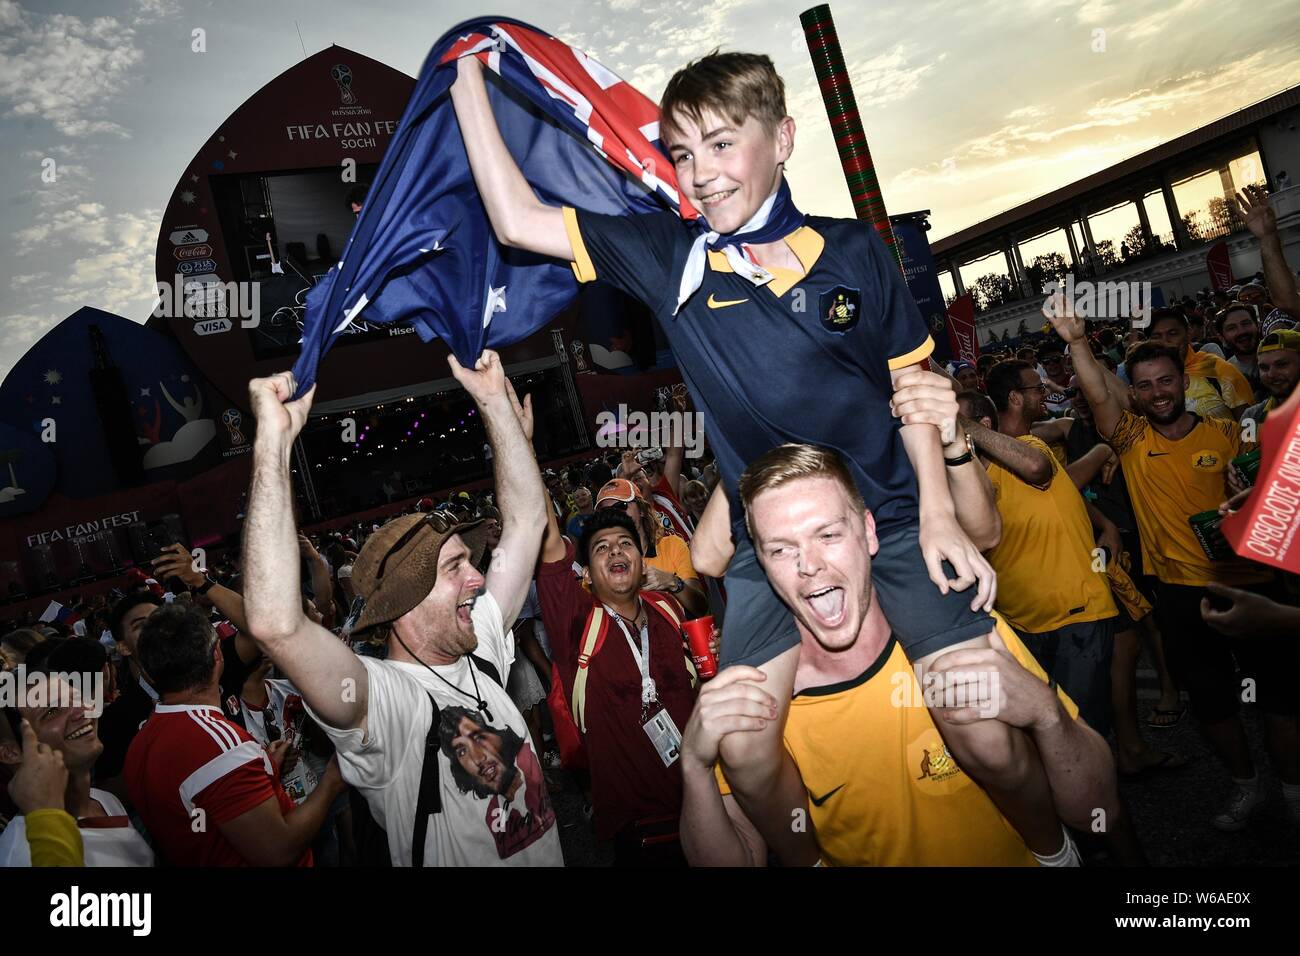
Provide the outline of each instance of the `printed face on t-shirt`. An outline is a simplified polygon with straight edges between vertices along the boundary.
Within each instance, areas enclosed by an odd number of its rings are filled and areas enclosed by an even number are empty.
[[[453,777],[460,791],[484,799],[497,795],[510,799],[523,782],[515,762],[523,743],[522,738],[508,727],[497,728],[484,721],[482,716],[467,708],[447,705],[441,709],[439,730],[442,751],[453,764]]]

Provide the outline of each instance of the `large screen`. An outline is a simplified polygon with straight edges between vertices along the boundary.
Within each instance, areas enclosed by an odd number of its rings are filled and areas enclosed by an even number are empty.
[[[335,168],[265,174],[211,175],[209,182],[235,280],[258,283],[261,322],[245,330],[257,360],[296,355],[309,290],[338,262],[356,219],[348,201],[356,183],[344,180]],[[380,327],[358,321],[338,345],[413,334],[412,327],[402,324]],[[376,166],[358,167],[356,180],[365,184]]]

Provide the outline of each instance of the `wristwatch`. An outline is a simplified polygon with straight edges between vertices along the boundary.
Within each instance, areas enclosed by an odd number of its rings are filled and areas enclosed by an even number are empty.
[[[678,594],[684,590],[685,585],[684,580],[679,577],[678,575],[674,574],[673,579],[675,584],[667,589],[669,593]]]
[[[974,443],[969,431],[963,430],[963,435],[967,449],[965,453],[955,458],[944,458],[945,464],[950,467],[956,467],[967,463],[973,460],[975,452]]]
[[[193,589],[193,593],[201,596],[206,594],[218,583],[210,577],[205,575],[204,579],[204,583]]]

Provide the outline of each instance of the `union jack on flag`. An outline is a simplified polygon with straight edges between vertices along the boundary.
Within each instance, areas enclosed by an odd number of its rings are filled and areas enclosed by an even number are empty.
[[[576,294],[579,287],[567,263],[503,247],[497,242],[475,185],[448,90],[456,78],[455,62],[462,56],[477,55],[501,82],[488,82],[489,99],[504,141],[542,202],[610,214],[633,214],[673,209],[688,221],[699,213],[680,197],[672,165],[661,148],[658,106],[593,58],[532,26],[499,17],[467,21],[443,36],[431,50],[338,265],[308,295],[301,353],[293,369],[301,392],[312,386],[321,357],[350,323],[360,318],[375,324],[409,322],[425,342],[441,338],[464,366],[472,366],[484,348],[505,347],[544,327]]]

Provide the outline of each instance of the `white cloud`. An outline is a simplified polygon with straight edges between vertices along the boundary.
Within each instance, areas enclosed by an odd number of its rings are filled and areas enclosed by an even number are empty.
[[[43,263],[60,263],[61,272],[42,271],[12,277],[9,288],[21,292],[22,305],[0,317],[0,375],[5,373],[50,328],[83,306],[90,306],[143,322],[155,297],[154,261],[161,210],[109,214],[99,203],[81,203],[56,213],[16,236],[25,252],[40,252]]]
[[[1105,97],[1076,113],[1074,122],[1049,122],[1051,112],[1031,104],[1006,114],[1009,121],[997,130],[955,144],[944,159],[904,170],[893,178],[888,187],[923,194],[930,188],[970,187],[977,182],[983,190],[998,182],[1019,181],[1010,206],[1150,148],[1224,113],[1224,104],[1243,105],[1287,82],[1291,62],[1281,49],[1269,49],[1204,70],[1171,76],[1122,96]],[[996,197],[983,197],[977,202],[986,214],[1000,211]],[[1047,170],[1067,175],[1058,182],[1043,179]],[[959,227],[970,223],[962,216]]]
[[[180,9],[179,3],[175,0],[136,0],[136,13],[132,23],[139,25],[149,24],[176,15]]]
[[[1076,11],[1076,21],[1085,24],[1097,24],[1104,21],[1112,22],[1117,13],[1117,6],[1109,0],[1085,0]]]
[[[1203,4],[1206,0],[1182,0],[1176,4],[1168,5],[1162,2],[1156,11],[1124,27],[1123,35],[1132,40],[1142,40],[1157,37],[1169,37],[1171,28],[1177,32],[1179,22],[1184,22],[1189,14]]]
[[[135,44],[135,31],[112,17],[81,18],[64,14],[42,15],[25,10],[12,0],[0,0],[0,102],[8,106],[7,115],[22,117],[39,116],[50,122],[59,132],[75,138],[104,132],[128,137],[127,130],[106,117],[106,106],[127,87],[134,69],[143,59],[143,52]]]

